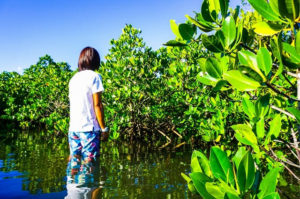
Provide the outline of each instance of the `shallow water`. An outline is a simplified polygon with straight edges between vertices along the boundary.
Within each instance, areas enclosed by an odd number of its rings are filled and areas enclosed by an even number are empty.
[[[187,173],[189,169],[191,150],[184,150],[183,148],[178,151],[154,151],[151,147],[144,144],[131,144],[110,142],[101,144],[101,155],[98,161],[90,165],[83,165],[76,171],[67,169],[69,153],[67,139],[53,139],[49,141],[45,140],[41,134],[25,134],[20,132],[18,138],[1,137],[0,158],[0,198],[28,198],[32,199],[43,198],[65,198],[67,195],[79,198],[88,195],[98,198],[169,198],[167,199],[196,198],[189,193],[185,182],[179,173],[183,172]]]
[[[181,148],[176,151],[159,150],[153,150],[150,145],[136,143],[132,144],[117,142],[101,143],[101,154],[99,158],[95,163],[89,164],[81,162],[75,167],[69,166],[73,163],[68,161],[69,153],[67,139],[65,138],[46,140],[42,132],[38,134],[29,133],[14,132],[10,134],[0,134],[0,199],[21,198],[29,199],[82,198],[139,198],[143,199],[154,198],[178,199],[187,198],[199,198],[199,196],[193,195],[189,192],[185,182],[180,174],[181,172],[188,173],[190,169],[190,159],[192,150],[189,148]],[[279,187],[279,192],[282,198],[289,198],[294,199],[299,198],[300,192],[300,187],[298,183],[286,173],[282,175],[288,180],[280,184],[288,184],[284,187]]]

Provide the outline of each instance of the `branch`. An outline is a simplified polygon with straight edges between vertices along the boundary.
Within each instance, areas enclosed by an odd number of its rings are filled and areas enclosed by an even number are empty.
[[[175,129],[175,125],[172,129],[173,134],[174,133],[179,137],[181,138],[179,139],[182,139],[182,135],[180,135]]]
[[[256,54],[257,52],[249,47],[242,43],[241,42],[241,46],[252,52]]]
[[[296,89],[296,85],[291,83],[289,79],[287,78],[285,74],[289,75],[298,79],[300,78],[297,74],[293,73],[292,73],[288,71],[283,70],[282,74],[283,76],[294,89]],[[278,68],[280,67],[278,65],[273,63],[273,67],[274,66]]]
[[[289,165],[297,168],[300,168],[300,166],[285,158],[287,160],[285,161],[278,158],[278,157],[272,149],[270,146],[270,151],[271,151],[273,156],[279,161],[281,162]]]
[[[291,174],[295,177],[293,178],[296,178],[299,182],[300,180],[300,178],[294,173],[293,173],[291,169],[286,166],[286,165],[281,162],[280,162],[290,173]]]
[[[169,145],[172,141],[166,134],[161,131],[157,129],[157,133],[158,132],[165,137],[168,141],[167,143],[160,147],[158,148],[160,149],[164,148]]]
[[[286,73],[282,73],[283,76],[287,82],[291,85],[293,89],[297,89],[296,85],[292,84],[292,83],[287,77],[285,74]],[[289,73],[289,72],[288,71],[288,73]]]
[[[284,70],[283,69],[283,73],[287,73],[286,74],[296,78],[298,79],[299,77],[296,73],[292,73],[288,71]],[[278,64],[273,63],[272,65],[278,68],[279,68]]]
[[[289,171],[292,176],[293,174],[293,178],[294,176],[299,182],[300,180],[300,178],[289,168],[283,163],[283,161],[278,158],[272,149],[271,147],[270,150],[272,153],[274,157],[275,155],[275,159],[281,163],[279,164],[281,164]]]
[[[171,142],[168,142],[165,144],[158,148],[161,149],[162,149],[168,146]]]
[[[273,109],[285,114],[290,117],[294,119],[296,119],[295,116],[286,111],[283,110],[273,105],[269,106]]]
[[[298,158],[296,153],[292,150],[292,148],[296,148],[290,143],[285,142],[287,141],[277,140],[272,140],[275,142],[282,143],[286,145],[290,151],[294,156],[296,159]]]
[[[300,100],[298,99],[293,98],[287,95],[276,88],[268,82],[266,82],[267,87],[268,87],[278,94],[279,94],[289,99],[294,101],[298,101],[299,103]]]
[[[294,132],[293,128],[291,128],[291,131],[294,143],[294,147],[296,148],[296,152],[298,157],[299,164],[300,166],[300,155],[299,146],[297,140],[295,130]]]
[[[168,139],[170,143],[172,141],[171,138],[168,138],[170,137],[165,134],[163,134],[165,133],[160,130],[157,130],[157,132],[158,132],[164,136],[166,139],[167,137],[167,141]]]
[[[289,72],[286,72],[287,74],[298,79],[299,78],[297,74]]]
[[[186,142],[183,142],[179,144],[174,147],[174,149],[178,148],[186,144]]]

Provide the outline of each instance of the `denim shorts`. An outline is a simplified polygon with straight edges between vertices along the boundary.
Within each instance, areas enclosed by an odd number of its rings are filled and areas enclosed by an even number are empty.
[[[68,134],[68,138],[70,151],[70,154],[72,157],[77,156],[81,157],[84,159],[88,158],[91,159],[95,158],[95,157],[99,156],[100,144],[100,131],[79,132],[71,132],[71,130]]]

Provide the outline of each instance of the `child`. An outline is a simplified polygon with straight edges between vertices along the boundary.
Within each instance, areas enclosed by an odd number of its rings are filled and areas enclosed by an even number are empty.
[[[94,48],[86,47],[81,52],[79,57],[78,66],[79,72],[72,77],[69,83],[70,116],[70,123],[68,136],[70,151],[70,157],[81,158],[85,160],[91,160],[99,155],[100,133],[101,131],[101,140],[106,141],[109,135],[108,129],[105,125],[104,118],[104,112],[101,99],[101,95],[104,90],[102,83],[101,75],[93,71],[98,70],[100,65],[100,57],[98,53]]]

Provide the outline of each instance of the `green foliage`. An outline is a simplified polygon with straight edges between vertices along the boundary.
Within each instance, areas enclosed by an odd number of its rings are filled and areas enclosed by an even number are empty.
[[[235,136],[238,141],[246,145],[249,145],[254,147],[257,146],[257,139],[251,128],[251,127],[247,126],[249,125],[243,124],[238,124],[231,127],[236,131]]]
[[[279,20],[279,16],[273,11],[269,3],[265,1],[255,0],[248,0],[249,2],[253,7],[258,12],[266,19],[271,21],[275,21]]]
[[[213,35],[207,36],[206,34],[202,34],[202,37],[201,38],[204,46],[209,50],[213,52],[221,52],[223,51],[223,47],[221,41],[218,39],[219,38]]]
[[[268,76],[269,72],[270,73],[272,66],[272,59],[270,54],[266,48],[262,47],[263,48],[260,48],[257,54],[257,63],[259,68],[263,71],[265,76]]]
[[[0,86],[3,90],[1,93],[1,97],[2,101],[0,110],[1,114],[1,118],[3,122],[11,120],[19,124],[23,128],[32,128],[42,126],[47,128],[50,132],[63,133],[67,132],[68,126],[69,105],[68,100],[68,83],[72,73],[69,67],[66,63],[56,63],[47,55],[40,58],[37,64],[25,70],[23,76],[16,73],[9,73],[5,72],[0,75]]]
[[[226,155],[223,151],[216,147],[212,147],[210,153],[210,166],[214,177],[217,178],[221,178],[223,181],[233,183],[234,185],[234,178],[232,168],[228,159]]]
[[[299,56],[300,54],[300,35],[299,31],[296,35],[295,42],[295,47],[298,54]]]
[[[128,131],[128,135],[137,137],[142,136],[141,132],[148,128],[152,129],[151,123],[153,109],[150,108],[156,104],[155,97],[160,92],[156,90],[161,86],[160,79],[156,78],[163,72],[161,66],[160,60],[158,58],[158,53],[147,47],[140,36],[141,31],[134,28],[130,25],[128,25],[123,29],[123,33],[118,40],[112,40],[111,42],[112,46],[107,56],[106,54],[106,63],[102,63],[100,70],[100,72],[104,80],[104,85],[106,90],[104,93],[104,101],[107,117],[114,128],[113,138],[117,138],[115,133],[129,127]],[[173,25],[176,29],[177,27],[174,21]]]
[[[299,134],[294,134],[300,121],[296,84],[300,64],[299,55],[300,48],[299,39],[299,1],[291,0],[269,1],[249,0],[255,11],[246,13],[238,7],[234,9],[228,8],[229,0],[204,0],[200,11],[192,17],[187,15],[187,22],[178,24],[173,20],[170,21],[170,26],[176,38],[167,42],[164,47],[156,51],[146,46],[141,36],[141,32],[130,25],[126,25],[120,37],[111,41],[111,46],[105,62],[101,63],[100,72],[103,78],[106,91],[103,96],[106,117],[112,129],[111,139],[126,138],[143,140],[153,142],[157,146],[163,143],[163,147],[188,142],[205,147],[217,145],[221,148],[212,147],[209,160],[201,153],[194,153],[192,159],[192,175],[183,177],[187,179],[189,188],[200,193],[202,197],[213,198],[217,197],[228,198],[246,197],[248,192],[260,198],[279,198],[274,187],[268,191],[258,185],[259,177],[253,175],[253,164],[256,164],[257,170],[266,175],[264,183],[270,178],[267,172],[270,168],[275,168],[269,172],[276,174],[283,169],[280,165],[286,163],[299,158],[294,156],[297,152],[295,140],[299,139]],[[57,131],[63,131],[67,123],[67,99],[66,84],[73,73],[63,64],[58,64],[46,59],[31,67],[21,75],[14,73],[2,73],[0,77],[1,88],[6,88],[1,94],[1,119],[18,121],[22,127],[43,124]],[[233,160],[235,167],[231,166],[231,154],[235,154]],[[248,147],[237,150],[238,146]]]
[[[200,178],[195,186],[202,197],[227,198],[236,198],[250,189],[255,180],[254,173],[254,161],[259,170],[264,172],[269,168],[274,167],[262,182],[257,198],[280,198],[275,191],[276,183],[271,185],[269,191],[262,187],[271,175],[277,176],[280,170],[279,163],[292,166],[298,163],[287,163],[285,158],[292,159],[300,157],[288,155],[284,150],[288,150],[295,155],[298,149],[289,149],[274,140],[279,139],[286,143],[297,145],[297,137],[294,132],[299,122],[298,99],[295,98],[297,89],[295,85],[297,80],[292,78],[299,75],[298,69],[300,65],[299,54],[299,1],[291,0],[274,1],[248,0],[256,12],[239,13],[239,8],[226,10],[227,4],[220,0],[207,0],[202,3],[201,12],[195,12],[195,18],[188,16],[188,23],[194,23],[202,32],[210,32],[209,36],[203,33],[190,41],[189,45],[201,42],[204,47],[203,51],[207,53],[206,61],[199,59],[198,62],[202,71],[198,77],[200,83],[206,85],[211,91],[218,92],[222,98],[229,97],[234,100],[238,101],[246,117],[241,117],[242,122],[235,123],[236,119],[227,118],[231,123],[232,132],[228,125],[223,126],[226,137],[222,137],[219,142],[222,147],[229,148],[227,154],[231,154],[236,151],[228,142],[233,134],[239,144],[252,148],[243,159],[244,149],[237,152],[234,161],[239,164],[235,173],[224,168],[230,168],[228,159],[217,162],[226,156],[224,152],[219,158],[215,153],[216,147],[211,147],[210,160],[214,163],[210,164],[213,175],[221,184],[216,184],[215,180],[209,181],[200,174],[195,174],[193,181],[197,181],[196,176]],[[221,107],[226,107],[225,111],[233,113],[240,113],[240,109],[232,110],[229,102],[223,103]],[[232,174],[236,175],[234,179],[238,185],[235,192],[225,191],[230,184],[233,189]],[[192,159],[192,167],[197,165],[196,159]],[[201,195],[202,189],[206,189],[205,194]],[[292,136],[294,144],[290,143]],[[226,66],[224,71],[223,62]],[[251,196],[255,197],[256,192]],[[229,183],[225,187],[224,183]]]
[[[249,91],[257,89],[259,86],[260,88],[260,83],[255,80],[252,79],[245,75],[240,71],[236,70],[231,70],[227,72],[226,72],[223,77],[226,80],[233,86],[238,90],[243,91]]]
[[[237,175],[238,183],[241,193],[243,193],[248,190],[250,189],[254,182],[255,178],[255,168],[254,161],[251,155],[251,153],[247,152],[242,158],[239,165],[237,167]]]
[[[207,59],[205,65],[205,69],[208,74],[213,77],[217,79],[220,79],[221,78],[223,73],[222,68],[218,62],[219,61],[214,58],[211,58],[211,57]]]
[[[195,29],[193,25],[189,24],[180,24],[178,27],[179,32],[181,36],[184,40],[190,40],[193,36],[195,32]]]
[[[283,27],[281,25],[275,24],[268,22],[266,22],[262,21],[264,22],[259,22],[254,25],[254,32],[260,35],[265,36],[269,36],[279,33],[282,29]]]
[[[236,27],[235,22],[232,16],[227,16],[223,22],[222,27],[222,32],[224,36],[224,45],[227,49],[234,41],[236,36]]]
[[[228,66],[228,60],[224,59],[219,60],[212,57],[205,61],[205,67],[201,67],[197,60],[205,59],[207,53],[200,51],[203,47],[200,43],[194,43],[187,46],[186,40],[188,36],[195,33],[194,26],[190,24],[187,26],[177,25],[174,20],[170,21],[171,28],[177,38],[165,44],[168,46],[176,46],[177,43],[183,48],[164,48],[154,51],[151,48],[147,47],[140,36],[141,32],[129,25],[124,28],[122,34],[119,39],[111,41],[112,46],[109,53],[106,57],[106,63],[102,63],[100,70],[106,90],[104,94],[104,100],[106,112],[106,117],[109,121],[109,125],[115,127],[113,131],[120,133],[121,137],[133,139],[139,138],[145,140],[154,142],[158,145],[159,140],[163,141],[169,141],[167,137],[159,133],[162,132],[170,138],[174,144],[189,140],[192,136],[197,137],[201,137],[207,141],[214,141],[218,142],[225,133],[224,128],[227,123],[227,117],[231,117],[233,121],[239,121],[239,115],[230,115],[233,111],[239,109],[231,102],[232,111],[227,111],[222,106],[229,98],[218,95],[215,91],[223,90],[227,90],[223,85],[227,84],[224,80],[218,81],[227,70]],[[214,85],[215,89],[214,91],[206,90],[207,86],[200,82],[205,82],[210,85]],[[200,77],[200,76],[204,69],[212,76]],[[181,30],[181,26],[187,30]],[[116,138],[114,132],[112,138]]]
[[[263,198],[271,194],[274,194],[276,187],[277,182],[277,178],[279,170],[278,168],[273,168],[275,169],[270,170],[266,176],[262,180],[259,187],[259,191],[258,198]],[[278,197],[277,195],[276,197]]]
[[[112,45],[105,62],[102,63],[99,71],[102,76],[105,89],[103,100],[105,111],[105,117],[111,130],[111,141],[121,138],[140,139],[152,142],[157,146],[169,140],[159,132],[166,134],[172,140],[173,145],[185,141],[189,141],[191,137],[196,138],[200,137],[207,142],[219,142],[226,134],[224,127],[235,122],[241,122],[241,109],[237,106],[237,102],[231,102],[227,105],[231,107],[229,111],[223,105],[230,101],[231,96],[219,95],[217,91],[227,91],[227,81],[221,80],[223,73],[227,71],[229,64],[228,59],[224,58],[219,60],[219,57],[211,57],[206,61],[207,69],[199,64],[198,60],[205,60],[207,53],[202,51],[203,45],[198,43],[194,43],[187,46],[186,41],[182,40],[181,36],[174,40],[175,44],[180,43],[184,48],[162,48],[156,51],[146,46],[141,37],[141,32],[130,25],[126,25],[119,39],[110,41]],[[2,118],[6,118],[6,121],[16,121],[24,128],[48,127],[49,132],[66,133],[68,126],[68,82],[74,72],[65,69],[52,60],[47,62],[46,58],[41,58],[40,62],[25,71],[24,75],[3,73],[3,84],[7,84],[5,93],[10,100],[1,99],[7,103],[2,104],[1,111],[7,114],[2,114]],[[202,77],[203,70],[211,71],[213,76]],[[212,85],[215,89],[209,90],[207,85],[203,85],[202,82]],[[40,99],[38,106],[32,99]],[[173,20],[170,26],[178,27]],[[30,112],[34,112],[34,117],[30,118]],[[26,89],[26,92],[19,92],[19,89]],[[8,81],[9,75],[14,77]],[[172,40],[169,44],[173,45]],[[21,101],[16,102],[17,98]],[[23,86],[14,86],[21,84]],[[234,112],[239,114],[231,114]]]
[[[198,194],[204,199],[211,198],[263,198],[267,197],[274,198],[280,198],[278,194],[275,190],[279,173],[279,169],[277,168],[272,169],[263,177],[256,175],[259,171],[255,167],[255,163],[250,151],[246,151],[245,148],[240,148],[233,158],[230,160],[224,151],[216,147],[212,147],[210,151],[210,156],[209,161],[201,151],[193,151],[191,167],[192,172],[189,174],[190,178],[186,174],[181,174],[188,183],[191,191]],[[201,162],[207,163],[206,171],[197,169]],[[212,172],[213,176],[208,174],[208,172]],[[255,185],[259,183],[259,187]]]

